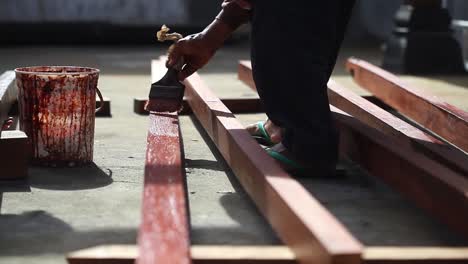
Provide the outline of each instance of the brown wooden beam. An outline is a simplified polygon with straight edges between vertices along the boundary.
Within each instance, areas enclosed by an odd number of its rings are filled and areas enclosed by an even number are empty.
[[[186,80],[186,97],[194,113],[234,172],[243,187],[279,236],[292,250],[301,263],[360,263],[360,258],[362,246],[302,185],[281,169],[276,163],[258,144],[248,133],[229,110],[206,86],[198,75],[194,74]]]
[[[450,248],[442,247],[369,247],[364,250],[364,263],[369,264],[460,264],[468,262],[468,248],[460,248],[454,247]]]
[[[252,70],[251,61],[247,60],[240,60],[238,66],[238,79],[245,83],[247,86],[256,91],[256,86],[253,77]]]
[[[438,98],[412,86],[406,83],[396,76],[365,61],[353,58],[348,60],[346,67],[356,82],[363,88],[367,90],[383,101],[410,118],[449,141],[466,152],[468,152],[468,113],[460,109],[445,102]]]
[[[294,255],[287,247],[281,246],[227,246],[195,245],[190,248],[194,264],[298,264],[295,260]],[[73,252],[66,256],[69,264],[133,264],[138,255],[138,250],[136,246],[130,245],[109,245],[105,246],[100,246]]]
[[[460,150],[439,140],[428,134],[416,128],[373,104],[332,80],[328,84],[328,95],[331,104],[358,119],[365,124],[374,128],[397,140],[400,144],[404,144],[417,153],[420,153],[452,169],[461,175],[468,177],[468,156]]]
[[[188,212],[185,178],[183,172],[180,131],[177,113],[151,113],[149,117],[149,122],[145,168],[145,175],[142,208],[142,220],[139,231],[138,242],[140,255],[137,261],[138,264],[152,264],[157,263],[170,264],[177,263],[186,264],[191,263]]]
[[[256,87],[253,79],[251,62],[247,60],[241,60],[240,62],[239,60],[238,71],[238,79],[241,81],[253,90],[256,91]],[[364,99],[376,105],[385,110],[393,110],[393,108],[383,102],[379,99],[373,96],[360,96]]]
[[[247,113],[258,113],[263,111],[262,104],[258,98],[226,98],[221,100],[228,108],[231,112],[236,114]],[[148,115],[149,112],[144,109],[145,105],[149,98],[134,98],[134,113],[142,115]],[[187,101],[184,99],[182,110],[178,115],[185,115],[192,114],[192,111]]]
[[[347,113],[352,115],[367,125],[372,127],[399,141],[400,144],[404,144],[411,148],[416,152],[421,153],[442,164],[449,167],[464,176],[468,177],[468,156],[458,149],[447,144],[420,130],[398,118],[370,102],[376,99],[366,99],[343,87],[332,80],[328,83],[328,95],[331,104]],[[239,79],[256,91],[252,76],[252,70],[250,61],[241,61],[239,64]]]
[[[349,110],[361,120],[359,121],[339,109],[332,107],[340,125],[342,138],[340,142],[341,151],[349,158],[362,165],[372,174],[385,180],[392,186],[404,194],[421,207],[427,210],[456,230],[468,237],[468,195],[468,179],[425,156],[426,152],[417,152],[413,147],[413,140],[438,143],[425,134],[403,122],[398,120],[388,113],[364,101],[352,93],[345,90],[333,82],[329,82],[331,98],[339,106]],[[464,169],[466,165],[462,164],[464,156],[454,156],[451,151],[447,152],[432,144],[429,150],[434,151],[441,156],[449,154],[460,159],[458,165]],[[251,67],[249,62],[245,61],[240,64],[243,69],[242,79],[249,79],[251,75]]]
[[[432,161],[421,153],[417,153],[409,147],[360,122],[343,111],[331,106],[333,112],[340,129],[340,152],[342,156],[359,164],[372,175],[380,178],[417,205],[448,225],[456,232],[463,236],[468,237],[468,190],[468,179],[437,163]]]
[[[217,246],[205,245],[203,246],[195,245],[190,248],[194,264],[297,264],[293,254],[286,246]],[[468,259],[468,248],[426,247],[365,247],[363,254],[363,263],[370,264],[456,264],[466,263]],[[67,255],[67,260],[69,264],[133,264],[138,255],[138,250],[136,246],[130,245],[105,245],[73,252]]]
[[[27,177],[28,171],[28,164],[30,156],[30,151],[29,145],[28,138],[24,132],[16,130],[10,131],[2,131],[0,134],[0,180],[10,180],[19,179]]]

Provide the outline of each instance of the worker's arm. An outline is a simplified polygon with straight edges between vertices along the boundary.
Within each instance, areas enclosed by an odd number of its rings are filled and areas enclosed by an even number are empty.
[[[227,38],[241,25],[245,23],[249,20],[250,12],[250,1],[246,0],[225,0],[222,5],[223,9],[214,20],[211,24],[206,27],[202,32],[188,36],[178,41],[170,50],[167,65],[169,67],[174,66],[183,56],[185,65],[179,76],[181,80],[186,78],[205,65],[213,56],[217,49],[219,49]]]

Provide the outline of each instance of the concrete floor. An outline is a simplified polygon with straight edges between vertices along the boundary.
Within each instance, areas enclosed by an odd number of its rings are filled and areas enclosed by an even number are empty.
[[[92,167],[67,169],[31,168],[27,182],[0,183],[0,263],[65,263],[64,255],[68,252],[101,244],[135,244],[139,221],[147,123],[147,117],[137,115],[132,112],[133,97],[143,97],[147,95],[150,79],[150,60],[164,54],[164,48],[160,46],[149,47],[34,47],[0,48],[0,72],[20,66],[45,64],[52,65],[77,65],[97,67],[102,70],[99,86],[105,96],[112,99],[112,118],[98,118],[96,122],[95,143],[95,163]],[[193,244],[276,244],[280,243],[269,226],[257,212],[255,208],[193,117],[182,116],[181,123],[186,159],[186,167],[190,206]],[[442,225],[430,218],[380,182],[367,176],[353,164],[344,164],[350,173],[344,179],[301,179],[302,183],[365,245],[427,245],[440,246],[461,245],[468,246],[468,242],[458,237]],[[214,91],[222,97],[254,97],[255,95],[236,79],[236,60],[248,58],[248,47],[243,44],[227,46],[218,53],[211,64],[201,71],[203,77]],[[468,77],[457,77],[433,79],[404,77],[409,80],[425,87],[461,108],[468,110],[468,88]],[[377,63],[381,60],[377,46],[357,50],[349,47],[342,52],[333,78],[361,93],[365,93],[355,86],[341,68],[345,56],[354,55]],[[264,119],[264,115],[239,115],[244,124]]]

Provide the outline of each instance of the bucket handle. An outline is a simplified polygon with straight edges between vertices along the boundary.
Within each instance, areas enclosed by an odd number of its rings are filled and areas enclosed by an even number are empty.
[[[99,106],[95,111],[95,113],[97,113],[102,110],[102,109],[104,106],[104,100],[102,94],[98,88],[96,86],[96,94],[98,95],[100,102]]]
[[[14,121],[13,122],[13,117],[8,117],[3,123],[0,127],[0,137],[1,139],[1,134],[3,130],[5,130],[9,129],[12,125]]]

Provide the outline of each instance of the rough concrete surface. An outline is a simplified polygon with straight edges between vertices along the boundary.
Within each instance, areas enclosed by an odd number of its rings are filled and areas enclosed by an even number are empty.
[[[112,118],[97,118],[95,137],[94,165],[86,168],[61,169],[31,167],[27,182],[0,182],[0,263],[65,263],[64,255],[71,251],[104,244],[135,244],[139,222],[147,122],[147,117],[137,115],[132,112],[133,97],[146,96],[150,85],[150,60],[164,54],[164,47],[43,47],[0,48],[0,70],[5,71],[19,66],[34,65],[76,65],[96,67],[102,69],[99,86],[104,95],[112,100]],[[281,243],[266,222],[258,213],[206,135],[192,116],[182,116],[181,123],[184,145],[192,230],[192,244],[276,244]],[[349,171],[347,178],[327,179],[301,179],[304,185],[366,245],[468,245],[466,242],[410,204],[383,184],[370,178],[352,164],[343,164]],[[252,97],[256,95],[236,79],[237,59],[248,59],[248,47],[243,44],[226,47],[218,53],[211,64],[200,72],[212,89],[222,97]],[[434,82],[427,79],[412,78],[411,81],[420,82],[449,101],[467,110],[468,88],[468,77],[457,77],[456,82],[452,79]],[[352,53],[376,63],[380,60],[378,48],[373,47],[361,50],[345,49],[338,64],[342,65],[344,57]],[[335,79],[361,92],[339,66],[335,72]],[[245,124],[265,119],[263,114],[239,115],[240,120]],[[458,94],[452,97],[452,91]]]

